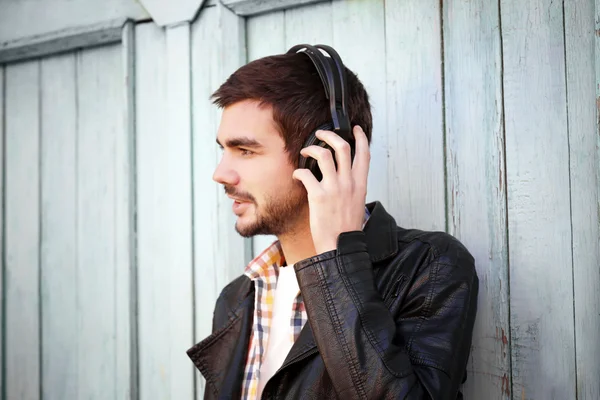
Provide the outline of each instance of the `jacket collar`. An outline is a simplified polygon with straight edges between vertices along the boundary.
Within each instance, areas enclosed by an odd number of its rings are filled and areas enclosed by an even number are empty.
[[[253,319],[255,290],[253,281],[243,274],[224,289],[218,300],[215,308],[212,334],[188,350],[187,354],[206,379],[207,383],[206,391],[217,392],[220,398],[239,398],[240,394]],[[379,263],[395,255],[398,251],[397,228],[394,218],[388,213],[380,202],[376,201],[365,205],[371,214],[364,228],[368,250],[373,263]],[[297,360],[318,351],[312,330],[308,320],[281,367],[283,368]]]

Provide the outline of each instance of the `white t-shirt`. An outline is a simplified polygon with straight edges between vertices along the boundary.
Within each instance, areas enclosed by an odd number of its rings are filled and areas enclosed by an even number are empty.
[[[280,267],[273,302],[273,317],[269,332],[269,337],[267,347],[260,370],[260,375],[257,393],[257,399],[261,396],[264,388],[267,382],[275,373],[280,368],[294,343],[293,340],[291,322],[293,310],[293,303],[299,292],[299,288],[293,265]]]

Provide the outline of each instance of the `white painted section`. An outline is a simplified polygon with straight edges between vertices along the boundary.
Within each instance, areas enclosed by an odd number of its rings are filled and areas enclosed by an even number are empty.
[[[78,284],[77,211],[77,118],[76,59],[74,53],[41,60],[41,143],[40,148],[41,168],[41,319],[43,336],[42,359],[42,398],[78,398],[79,375],[78,355],[83,349],[80,342],[78,298],[82,289]]]
[[[508,264],[506,218],[504,146],[504,132],[502,106],[501,56],[498,5],[487,1],[479,0],[470,3],[452,2],[444,10],[444,42],[446,135],[449,232],[459,238],[471,251],[475,258],[480,282],[478,312],[472,342],[472,349],[464,392],[465,399],[511,399],[511,379],[508,286]]]
[[[285,46],[286,50],[297,44],[305,43],[312,44],[331,44],[333,40],[333,30],[331,20],[332,15],[331,2],[320,3],[309,7],[303,7],[291,9],[285,11]]]
[[[6,399],[39,399],[40,372],[39,355],[40,339],[39,300],[39,246],[40,242],[39,209],[39,61],[6,67],[5,109],[6,117],[6,188],[5,230],[6,255],[5,330],[4,335],[6,346]]]
[[[193,342],[193,314],[192,205],[191,166],[189,28],[187,24],[163,30],[150,23],[136,26],[136,79],[137,151],[138,256],[140,365],[140,399],[193,398],[193,372],[185,351]]]
[[[501,5],[503,37],[506,149],[510,275],[511,334],[513,386],[512,396],[535,399],[550,398],[575,399],[575,366],[573,312],[573,271],[569,181],[569,151],[567,126],[562,4],[546,0],[521,1],[503,0]]]
[[[294,7],[303,6],[320,2],[325,0],[220,0],[223,4],[238,15],[245,16],[250,16],[259,14],[263,14],[276,11],[290,9]]]
[[[371,147],[371,161],[369,171],[367,202],[378,200],[385,205],[389,204],[388,161],[388,133],[386,119],[386,106],[387,102],[386,81],[385,9],[383,0],[374,0],[366,2],[335,1],[331,3],[332,12],[331,18],[335,23],[331,24],[333,31],[333,46],[340,54],[345,65],[357,74],[369,95],[372,110],[373,124]]]
[[[418,226],[422,229],[444,230],[445,224],[443,130],[442,103],[443,93],[442,82],[440,2],[436,0],[387,2],[385,10],[386,46],[387,125],[389,137],[389,209],[396,217],[401,226]]]
[[[150,14],[154,22],[160,26],[175,25],[186,22],[190,22],[194,20],[204,0],[172,0],[168,1],[160,0],[139,0],[140,2]]]
[[[5,102],[4,79],[4,67],[0,65],[0,176],[4,176],[4,142],[5,138],[4,125],[4,108]],[[4,237],[4,230],[0,228],[0,260],[2,260],[2,269],[0,272],[0,298],[4,300],[4,262],[5,258]],[[5,186],[3,182],[0,188],[0,205],[1,209],[5,209],[4,204],[5,200]],[[4,387],[5,385],[3,377],[0,377],[0,393],[4,393]],[[4,354],[2,346],[0,346],[0,363],[4,363]],[[0,215],[0,226],[4,227],[5,216],[3,212]],[[4,321],[4,311],[3,307],[0,307],[0,321]]]
[[[127,262],[123,263],[123,255],[129,251],[129,241],[121,239],[132,234],[127,228],[127,222],[118,220],[123,214],[123,208],[128,202],[128,192],[122,186],[122,178],[116,179],[116,175],[122,173],[125,155],[122,146],[126,140],[123,72],[120,45],[84,50],[77,55],[78,132],[77,141],[77,207],[78,297],[80,345],[78,353],[79,387],[77,398],[116,398],[129,391],[128,386],[118,388],[118,384],[127,385],[128,377],[118,376],[130,355],[128,350],[122,354],[118,351],[127,347],[122,341],[129,340],[128,320],[121,313],[126,313],[130,306],[129,299],[123,297],[122,288],[128,286],[127,274],[128,268]]]
[[[252,61],[265,56],[285,53],[287,49],[285,42],[285,11],[278,11],[265,14],[246,19],[246,28],[248,52],[248,61]],[[273,235],[259,235],[252,238],[252,253],[253,257],[259,254],[278,239]],[[265,40],[265,38],[270,38],[270,40]]]
[[[88,0],[58,0],[48,1],[26,0],[15,0],[13,1],[2,1],[0,16],[0,44],[14,40],[46,34],[57,31],[67,30],[77,27],[83,27],[117,19],[123,19],[130,18],[134,20],[149,19],[149,15],[137,0],[106,0],[102,1]]]
[[[221,153],[216,143],[216,138],[221,112],[216,106],[212,105],[209,97],[226,79],[233,71],[246,62],[245,39],[245,25],[243,20],[221,5],[203,9],[199,18],[192,27],[192,94],[194,108],[193,119],[193,158],[194,214],[195,316],[195,340],[199,341],[209,335],[212,329],[212,319],[215,302],[222,289],[231,281],[242,274],[245,266],[251,257],[251,241],[238,235],[234,228],[235,217],[231,209],[231,200],[226,196],[222,187],[212,180],[213,173],[220,159]],[[204,378],[196,370],[197,386],[196,399],[202,399],[204,391]]]
[[[596,339],[600,328],[600,223],[600,165],[597,118],[595,58],[595,16],[594,0],[578,0],[564,3],[567,73],[569,147],[573,249],[573,277],[575,324],[577,398],[587,400],[600,399],[600,342]]]

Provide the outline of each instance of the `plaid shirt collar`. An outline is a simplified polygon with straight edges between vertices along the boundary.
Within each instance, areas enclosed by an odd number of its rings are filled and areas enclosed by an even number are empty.
[[[254,400],[257,396],[258,382],[260,378],[260,370],[268,341],[271,322],[273,314],[274,295],[280,268],[286,262],[279,241],[276,241],[250,262],[246,268],[244,274],[255,283],[255,299],[253,319],[253,327],[249,342],[249,348],[242,385],[242,399]],[[292,316],[288,329],[292,345],[297,339],[307,320],[307,315],[300,291],[292,304]],[[364,227],[370,215],[369,210],[365,207]]]

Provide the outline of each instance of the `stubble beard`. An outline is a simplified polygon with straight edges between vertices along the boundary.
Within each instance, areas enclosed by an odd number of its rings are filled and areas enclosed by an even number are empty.
[[[258,235],[272,235],[279,236],[289,232],[296,225],[303,215],[303,210],[307,205],[307,194],[303,187],[296,186],[294,189],[281,196],[269,196],[265,197],[264,205],[259,207],[254,199],[253,203],[255,210],[255,220],[250,223],[241,226],[238,219],[235,225],[236,231],[243,237],[250,237]]]

